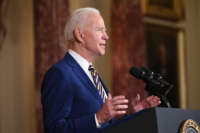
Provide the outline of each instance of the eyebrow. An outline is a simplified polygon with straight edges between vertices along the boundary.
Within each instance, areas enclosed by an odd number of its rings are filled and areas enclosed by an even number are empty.
[[[108,30],[104,27],[96,27],[97,30],[106,30],[104,31]]]

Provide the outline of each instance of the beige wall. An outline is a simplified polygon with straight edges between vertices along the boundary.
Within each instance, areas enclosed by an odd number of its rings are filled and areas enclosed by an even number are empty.
[[[32,0],[9,0],[8,3],[7,14],[6,18],[7,34],[4,44],[0,52],[0,92],[0,133],[35,133],[35,114],[34,116],[35,106],[33,101],[34,95],[34,61],[33,63],[34,55],[33,30],[33,9]]]
[[[198,0],[185,0],[185,4],[186,8],[185,10],[186,16],[186,62],[187,86],[187,104],[188,104],[187,108],[194,109],[200,109],[200,102],[199,104],[200,98],[200,1]]]

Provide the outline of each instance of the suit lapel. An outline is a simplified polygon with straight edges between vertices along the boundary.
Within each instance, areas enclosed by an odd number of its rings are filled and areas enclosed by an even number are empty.
[[[79,77],[80,80],[92,94],[100,103],[100,104],[104,104],[103,103],[102,99],[98,93],[97,89],[95,87],[87,75],[80,66],[73,58],[68,52],[64,58],[67,62],[72,68],[72,71],[73,69],[75,76],[76,74],[78,78]]]

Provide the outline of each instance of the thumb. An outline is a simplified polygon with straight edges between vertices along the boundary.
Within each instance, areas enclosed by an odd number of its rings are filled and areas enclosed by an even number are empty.
[[[109,92],[108,96],[108,100],[111,100],[112,98],[111,94]]]
[[[139,101],[140,101],[141,98],[139,92],[136,97],[136,100]]]
[[[141,98],[140,99],[140,94],[138,94],[133,98],[132,103],[134,105],[138,104]]]

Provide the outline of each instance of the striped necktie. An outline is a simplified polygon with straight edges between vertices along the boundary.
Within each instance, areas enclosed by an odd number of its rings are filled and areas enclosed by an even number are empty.
[[[92,76],[97,89],[99,93],[99,94],[103,100],[103,102],[105,102],[107,98],[106,92],[105,91],[101,82],[98,74],[96,70],[93,65],[90,65],[88,69],[91,73]]]

